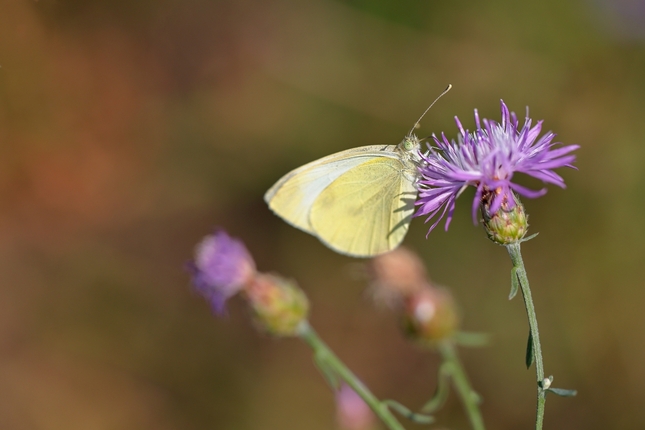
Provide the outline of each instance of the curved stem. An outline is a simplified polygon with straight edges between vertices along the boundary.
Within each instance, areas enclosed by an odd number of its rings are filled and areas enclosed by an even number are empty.
[[[520,243],[506,245],[506,246],[518,277],[528,317],[532,342],[532,351],[535,363],[537,380],[537,411],[535,429],[541,430],[543,425],[544,413],[546,396],[546,392],[542,387],[544,376],[543,359],[542,355],[536,314],[534,305],[532,299],[528,280],[521,254]]]
[[[439,343],[438,348],[443,358],[444,362],[449,365],[450,373],[453,379],[457,391],[464,405],[473,430],[485,430],[483,419],[478,406],[478,396],[471,386],[467,376],[460,361],[454,344],[450,341]]]
[[[354,390],[365,402],[383,423],[391,430],[405,430],[388,408],[386,404],[382,402],[372,394],[366,386],[342,362],[322,340],[308,323],[304,323],[300,328],[299,335],[313,350],[316,357],[338,377]]]

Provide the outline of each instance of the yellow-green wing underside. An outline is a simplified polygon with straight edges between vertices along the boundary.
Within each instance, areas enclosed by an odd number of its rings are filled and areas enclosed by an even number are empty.
[[[314,234],[328,246],[338,252],[355,256],[373,256],[393,249],[400,244],[407,232],[414,209],[417,191],[411,180],[403,174],[404,166],[399,159],[388,157],[375,157],[348,170],[323,190],[315,200],[309,214],[309,220]]]
[[[394,146],[366,146],[347,150],[322,158],[295,169],[284,176],[266,192],[264,199],[274,212],[292,225],[311,234],[316,235],[310,221],[310,211],[318,196],[331,184],[348,171],[365,162],[378,157],[395,157],[392,153]]]

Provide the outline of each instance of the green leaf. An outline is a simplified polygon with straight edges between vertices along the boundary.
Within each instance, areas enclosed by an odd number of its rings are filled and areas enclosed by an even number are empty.
[[[416,423],[423,424],[431,424],[436,420],[431,415],[427,415],[413,412],[409,409],[403,405],[393,400],[386,400],[382,402],[392,409],[404,417]]]
[[[475,347],[480,347],[488,345],[490,341],[491,335],[484,333],[468,332],[458,331],[453,337],[454,342],[460,346]]]
[[[529,333],[526,352],[525,361],[528,370],[530,368],[532,364],[534,359],[533,348],[533,339],[531,331],[529,329]]]
[[[511,289],[509,295],[509,300],[512,300],[516,295],[519,289],[520,285],[519,277],[518,277],[517,273],[519,269],[518,267],[513,267],[511,270]]]
[[[520,240],[520,243],[528,241],[538,236],[539,232],[534,234],[533,234]]]
[[[445,362],[440,366],[436,391],[433,396],[421,409],[421,413],[433,413],[442,407],[448,396],[450,388],[450,377],[453,371],[453,366],[449,362]]]
[[[577,395],[577,390],[573,390],[557,388],[549,388],[545,391],[549,392],[553,392],[552,393],[562,397],[572,397]]]

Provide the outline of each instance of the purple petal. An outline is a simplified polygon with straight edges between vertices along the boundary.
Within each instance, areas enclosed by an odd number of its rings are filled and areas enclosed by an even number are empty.
[[[529,198],[535,198],[543,196],[547,192],[547,188],[543,188],[539,190],[532,190],[514,183],[510,183],[510,187],[519,194]]]

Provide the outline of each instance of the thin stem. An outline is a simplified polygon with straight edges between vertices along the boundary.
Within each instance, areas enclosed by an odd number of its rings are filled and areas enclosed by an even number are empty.
[[[521,254],[520,243],[513,243],[506,246],[518,277],[527,313],[532,339],[533,355],[536,369],[537,383],[537,411],[535,429],[541,430],[543,425],[544,414],[546,395],[546,391],[541,387],[545,377],[544,375],[543,360],[542,355],[536,314],[534,305],[532,299],[528,280]]]
[[[460,361],[454,344],[450,341],[439,343],[438,348],[443,358],[443,361],[449,365],[450,373],[453,379],[457,391],[464,405],[473,430],[485,430],[483,419],[478,406],[478,396],[471,386],[465,371]]]
[[[322,340],[308,323],[304,323],[299,330],[299,335],[313,350],[316,357],[333,371],[336,375],[356,392],[387,427],[391,430],[405,430],[386,405],[373,395],[365,385],[342,362]]]

